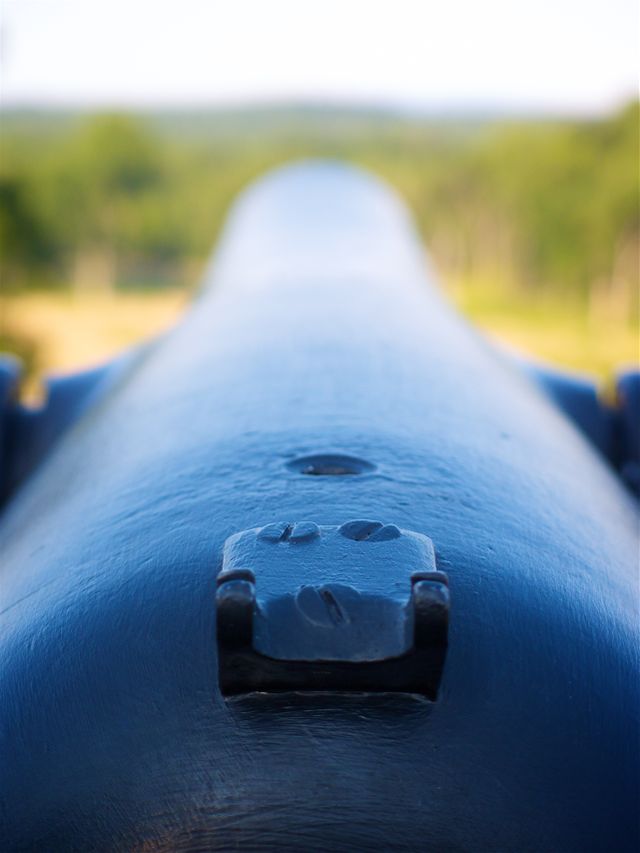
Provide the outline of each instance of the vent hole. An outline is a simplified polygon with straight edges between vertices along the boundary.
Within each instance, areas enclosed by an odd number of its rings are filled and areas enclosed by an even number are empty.
[[[318,454],[304,456],[287,463],[289,470],[308,476],[349,476],[365,474],[374,471],[376,466],[371,463],[359,458],[341,454]]]

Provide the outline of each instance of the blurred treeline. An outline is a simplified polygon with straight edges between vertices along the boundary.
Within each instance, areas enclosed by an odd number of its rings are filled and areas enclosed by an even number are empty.
[[[511,120],[439,121],[380,112],[314,108],[190,113],[97,114],[16,112],[4,114],[0,139],[0,241],[2,286],[11,290],[48,287],[104,288],[193,283],[211,249],[231,200],[248,181],[268,168],[293,158],[327,156],[351,160],[373,170],[395,186],[412,207],[422,235],[445,279],[490,281],[497,287],[557,296],[588,308],[592,302],[611,305],[628,319],[637,310],[639,233],[638,186],[639,104],[635,103],[611,116],[596,120]]]

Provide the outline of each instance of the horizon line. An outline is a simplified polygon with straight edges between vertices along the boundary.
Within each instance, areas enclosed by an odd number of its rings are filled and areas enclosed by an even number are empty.
[[[596,118],[610,115],[639,100],[637,91],[609,99],[607,103],[587,105],[527,104],[519,105],[502,101],[489,101],[478,103],[403,100],[397,99],[366,99],[357,97],[289,96],[203,99],[199,98],[174,100],[105,98],[92,99],[44,98],[12,98],[0,97],[0,111],[29,112],[218,112],[276,111],[285,109],[296,110],[331,110],[356,113],[360,112],[391,113],[399,117],[480,118],[484,116],[570,118]]]

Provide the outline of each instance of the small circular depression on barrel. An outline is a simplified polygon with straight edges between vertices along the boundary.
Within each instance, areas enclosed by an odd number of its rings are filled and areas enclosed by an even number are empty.
[[[354,456],[343,454],[331,454],[326,453],[307,455],[297,458],[286,464],[290,471],[309,476],[349,476],[367,474],[376,470],[376,466],[370,462]]]

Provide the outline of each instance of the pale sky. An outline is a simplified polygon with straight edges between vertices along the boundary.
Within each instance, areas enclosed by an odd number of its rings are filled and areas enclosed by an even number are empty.
[[[609,109],[638,93],[640,24],[637,0],[331,0],[32,0],[0,0],[2,35],[1,95],[3,105],[190,106],[270,101],[352,101],[443,110],[490,109],[560,112],[596,112]]]

